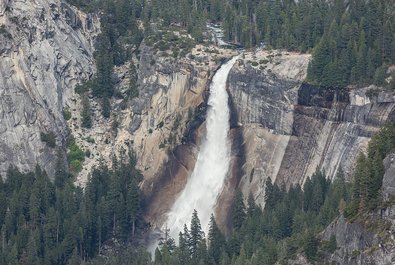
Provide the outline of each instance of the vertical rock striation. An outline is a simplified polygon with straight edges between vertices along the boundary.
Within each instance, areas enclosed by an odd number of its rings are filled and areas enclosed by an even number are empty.
[[[243,167],[244,174],[241,180],[241,187],[245,195],[251,192],[259,204],[264,204],[264,184],[268,176],[279,184],[284,183],[288,186],[295,183],[303,184],[306,177],[311,176],[316,169],[324,170],[332,179],[341,166],[348,177],[353,170],[355,158],[361,151],[365,151],[369,140],[373,133],[388,120],[393,120],[395,101],[393,93],[389,92],[381,92],[375,96],[368,97],[374,87],[346,91],[334,89],[323,89],[302,83],[306,73],[309,56],[289,53],[270,53],[261,51],[255,54],[247,54],[244,60],[239,61],[239,67],[234,68],[230,76],[230,91],[239,116],[238,121],[243,129],[246,151],[246,162]]]
[[[3,176],[8,167],[12,164],[24,171],[32,170],[36,164],[42,165],[49,173],[53,173],[55,149],[47,146],[40,139],[40,132],[54,132],[56,136],[56,145],[63,146],[66,137],[69,133],[63,115],[63,107],[67,105],[69,99],[74,92],[72,88],[79,81],[90,77],[94,72],[93,49],[93,38],[98,31],[98,18],[78,11],[59,0],[13,1],[0,0],[0,24],[2,28],[0,36],[0,172]]]

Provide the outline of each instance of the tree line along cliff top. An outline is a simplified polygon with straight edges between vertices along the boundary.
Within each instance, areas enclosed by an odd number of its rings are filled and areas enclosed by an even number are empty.
[[[395,5],[393,1],[345,0],[305,0],[297,1],[293,0],[277,1],[266,0],[258,1],[247,0],[233,1],[209,0],[151,0],[92,0],[88,1],[67,0],[72,4],[89,12],[101,12],[102,33],[97,40],[97,53],[96,57],[98,69],[97,78],[103,94],[110,95],[112,90],[107,78],[112,70],[110,65],[118,65],[130,59],[131,54],[142,40],[155,32],[151,25],[158,25],[168,28],[175,25],[186,30],[196,42],[201,42],[205,40],[207,22],[221,23],[226,41],[241,45],[246,48],[262,47],[312,53],[312,60],[309,66],[307,80],[311,83],[326,86],[344,87],[350,85],[376,85],[389,88],[395,88],[395,73],[388,70],[395,62]]]

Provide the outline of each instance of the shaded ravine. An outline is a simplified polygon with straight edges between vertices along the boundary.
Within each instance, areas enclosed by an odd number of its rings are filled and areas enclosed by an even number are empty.
[[[226,90],[226,83],[229,72],[236,61],[235,57],[222,66],[216,73],[213,78],[210,88],[210,94],[208,102],[209,108],[207,113],[206,128],[207,130],[205,138],[202,143],[198,157],[192,174],[189,178],[186,185],[167,214],[167,218],[161,229],[170,229],[170,235],[176,240],[180,231],[182,231],[184,224],[189,224],[194,208],[198,212],[203,231],[207,234],[209,225],[210,216],[214,211],[218,196],[223,188],[224,181],[229,169],[230,161],[229,121],[230,117],[230,113],[228,105],[228,94]]]

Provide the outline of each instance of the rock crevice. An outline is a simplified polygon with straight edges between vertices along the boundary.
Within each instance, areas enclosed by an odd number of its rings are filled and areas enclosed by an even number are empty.
[[[56,150],[47,146],[40,139],[40,132],[55,132],[57,146],[64,147],[66,137],[69,133],[66,123],[63,117],[63,108],[71,104],[70,99],[74,93],[73,88],[75,84],[90,77],[95,72],[93,56],[93,40],[99,29],[99,21],[97,17],[85,14],[59,0],[15,1],[1,0],[0,5],[0,24],[4,29],[0,35],[0,54],[1,58],[0,73],[0,97],[1,101],[0,118],[0,174],[4,177],[6,171],[11,164],[23,171],[33,170],[36,164],[42,165],[51,176],[54,169]]]

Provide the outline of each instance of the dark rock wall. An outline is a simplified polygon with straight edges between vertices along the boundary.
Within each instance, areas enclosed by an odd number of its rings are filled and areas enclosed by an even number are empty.
[[[298,183],[303,184],[306,178],[312,175],[317,168],[325,171],[332,179],[341,166],[349,178],[352,174],[356,157],[361,151],[365,151],[370,137],[387,121],[394,120],[395,102],[392,92],[380,92],[378,96],[370,99],[365,95],[371,88],[348,90],[332,88],[321,88],[248,67],[235,67],[231,73],[229,81],[230,85],[229,89],[238,115],[238,123],[243,127],[245,142],[252,142],[246,145],[247,163],[243,166],[244,170],[241,183],[245,196],[252,190],[259,203],[263,203],[264,189],[264,183],[268,177],[280,184],[284,182],[287,186]]]

